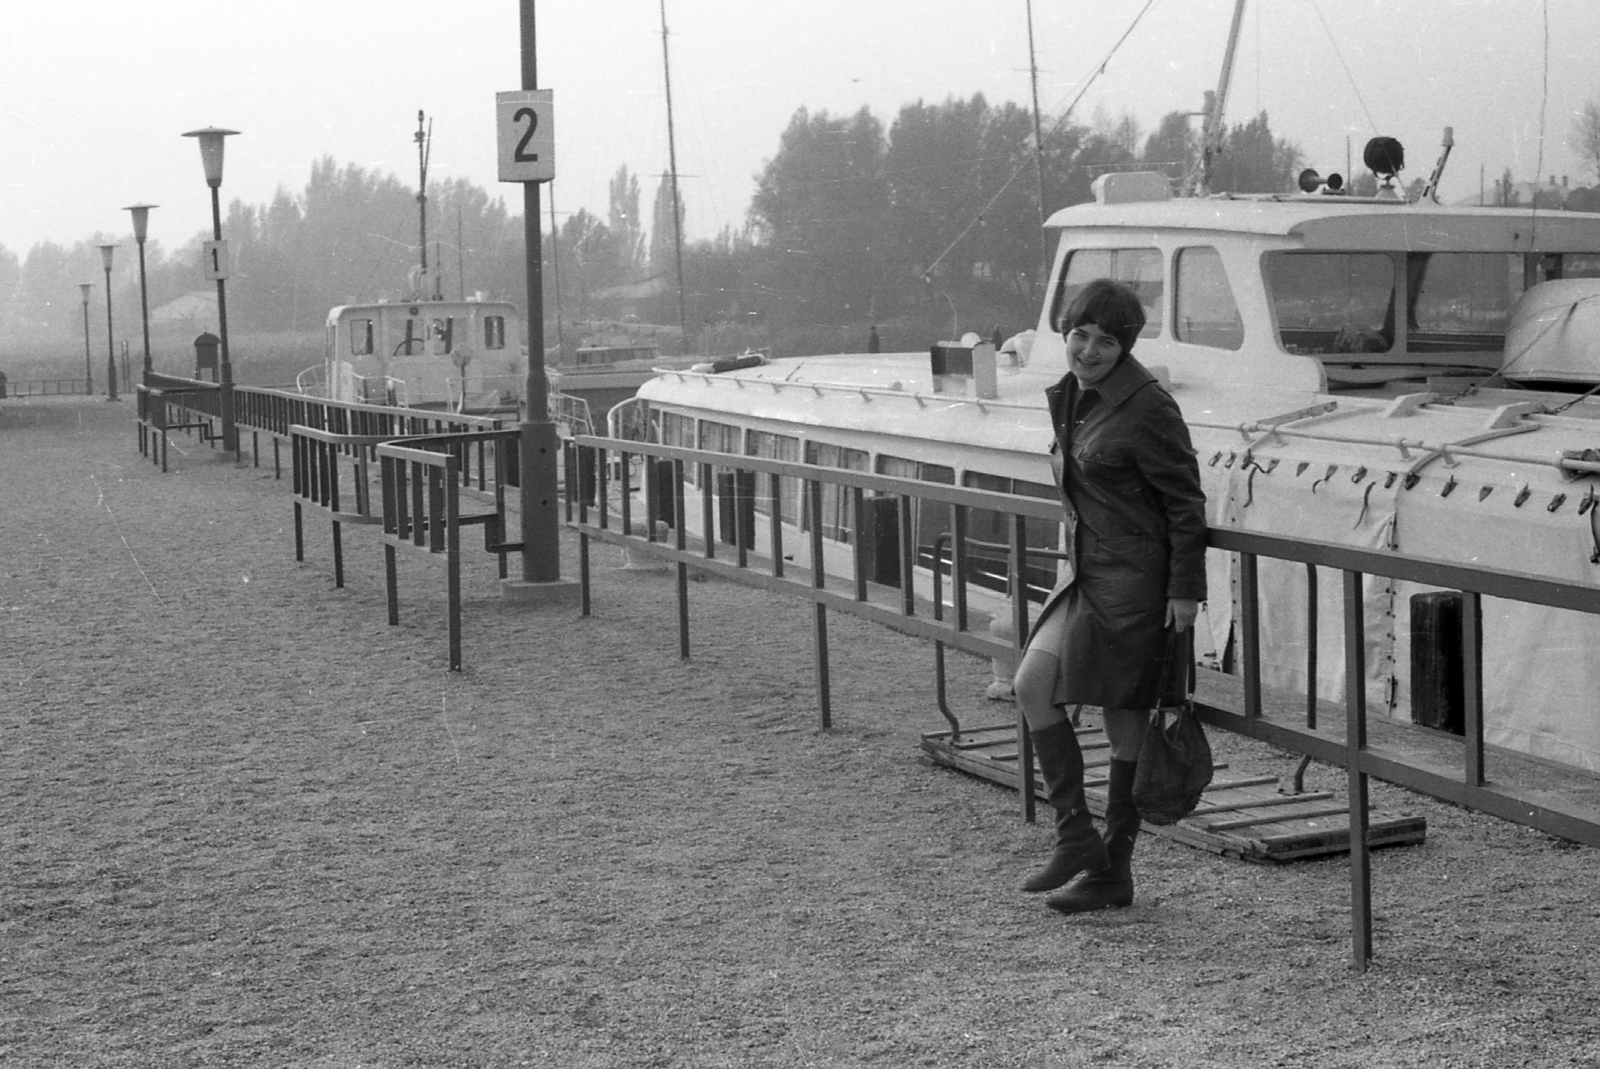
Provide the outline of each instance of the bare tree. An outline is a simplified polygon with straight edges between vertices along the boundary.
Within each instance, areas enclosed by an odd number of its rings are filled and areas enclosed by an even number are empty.
[[[1591,172],[1600,180],[1600,100],[1589,99],[1574,117],[1571,132],[1571,137],[1579,157]]]

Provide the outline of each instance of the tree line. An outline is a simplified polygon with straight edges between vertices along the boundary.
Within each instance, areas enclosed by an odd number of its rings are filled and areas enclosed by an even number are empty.
[[[622,166],[612,179],[604,217],[583,207],[568,214],[542,240],[548,344],[575,345],[636,321],[683,327],[654,335],[664,348],[716,353],[763,345],[781,353],[860,348],[870,324],[877,324],[886,348],[917,348],[958,332],[1024,329],[1036,320],[1048,256],[1041,225],[1048,212],[1091,199],[1091,182],[1108,171],[1161,170],[1178,184],[1198,154],[1190,116],[1170,113],[1147,135],[1130,116],[1054,122],[1036,137],[1032,113],[1013,103],[992,104],[980,95],[906,105],[887,123],[865,108],[848,116],[798,109],[761,172],[743,225],[682,247],[682,300],[674,231],[685,215],[666,177],[657,178],[648,223],[641,210],[641,176]],[[232,260],[228,292],[230,331],[317,331],[332,305],[422,292],[452,297],[474,294],[524,303],[524,225],[503,200],[464,180],[430,183],[427,193],[429,274],[418,278],[418,193],[399,179],[323,157],[298,195],[281,188],[268,205],[230,204],[224,226]],[[112,297],[121,308],[138,307],[137,261],[131,237],[98,233],[70,247],[44,241],[22,258],[0,245],[0,327],[17,336],[63,336],[81,330],[78,282],[104,279],[97,245],[118,242]],[[1215,192],[1291,191],[1304,161],[1300,147],[1274,133],[1265,112],[1227,129],[1210,184]],[[157,239],[146,244],[151,308],[207,287],[197,267],[203,233],[172,249]],[[1600,110],[1591,105],[1579,119],[1600,130]],[[1585,127],[1573,132],[1600,146],[1600,135]],[[1359,194],[1375,182],[1365,174],[1351,184]]]

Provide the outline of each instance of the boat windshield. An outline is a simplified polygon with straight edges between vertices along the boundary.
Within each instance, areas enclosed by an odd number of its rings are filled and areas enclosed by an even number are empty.
[[[1284,252],[1267,253],[1263,268],[1281,343],[1287,352],[1303,354],[1353,354],[1467,352],[1500,352],[1513,308],[1526,287],[1524,257],[1514,253],[1384,252]],[[1405,306],[1404,324],[1396,324],[1395,308]]]
[[[1053,298],[1049,321],[1058,332],[1061,326],[1061,317],[1084,286],[1098,278],[1109,278],[1127,285],[1137,294],[1146,316],[1146,324],[1139,337],[1160,337],[1164,308],[1162,261],[1161,253],[1156,248],[1089,248],[1074,250],[1070,255]]]
[[[1264,273],[1282,345],[1290,353],[1387,352],[1393,344],[1392,309],[1395,285],[1394,263],[1388,255],[1381,253],[1281,252],[1265,256]]]

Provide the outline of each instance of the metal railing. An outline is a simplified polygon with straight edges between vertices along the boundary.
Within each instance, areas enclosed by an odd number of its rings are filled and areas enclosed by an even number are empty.
[[[505,455],[516,453],[520,431],[512,429],[388,441],[374,447],[380,470],[388,623],[399,624],[397,549],[408,549],[444,559],[446,567],[449,666],[452,671],[462,668],[460,527],[480,524],[484,529],[484,551],[497,555],[499,578],[507,578],[506,553],[522,550],[522,542],[505,542],[505,479],[496,477],[489,492],[474,496],[488,499],[484,510],[463,514],[461,507],[466,461],[474,450],[492,446],[499,460],[494,469],[500,474],[510,469]]]
[[[147,455],[151,435],[182,427],[201,430],[203,440],[226,438],[225,431],[212,424],[224,422],[223,390],[230,393],[235,427],[250,429],[254,466],[260,466],[261,433],[271,436],[275,470],[281,476],[279,444],[290,437],[290,428],[300,426],[340,435],[379,437],[387,439],[496,430],[505,425],[505,417],[468,415],[436,410],[380,406],[336,401],[304,395],[290,389],[237,386],[149,373],[145,385],[136,388],[139,398],[138,417],[140,452]],[[147,400],[149,391],[156,390],[163,406],[158,412]],[[473,457],[463,457],[464,471],[471,475]],[[514,480],[515,458],[510,461]],[[162,427],[155,425],[158,418],[165,421]]]
[[[373,512],[370,469],[376,447],[388,439],[382,436],[364,435],[340,435],[298,425],[290,427],[292,485],[294,496],[295,561],[304,562],[303,506],[309,505],[321,509],[329,516],[336,588],[344,587],[342,524],[371,525],[383,522],[382,514]]]
[[[10,379],[0,382],[0,399],[23,399],[40,396],[86,395],[89,391],[86,387],[86,380],[70,378],[51,378],[47,379]]]
[[[1397,553],[1211,527],[1209,545],[1241,554],[1238,633],[1242,653],[1243,711],[1237,712],[1212,705],[1199,706],[1204,721],[1346,769],[1349,782],[1354,965],[1361,970],[1372,954],[1370,867],[1368,856],[1368,777],[1374,776],[1421,793],[1590,845],[1600,845],[1600,814],[1539,793],[1491,783],[1485,771],[1482,598],[1488,597],[1600,615],[1600,590],[1503,570],[1479,568]],[[1462,592],[1461,644],[1464,727],[1461,768],[1454,771],[1369,745],[1365,681],[1365,611],[1362,579],[1368,574]],[[1336,570],[1342,575],[1346,711],[1342,740],[1317,730],[1312,710],[1306,729],[1270,720],[1263,715],[1261,670],[1258,560],[1261,556]]]
[[[221,419],[219,390],[215,384],[177,380],[181,384],[156,386],[140,385],[135,387],[138,439],[140,454],[159,464],[163,473],[169,472],[170,432],[175,431],[198,432],[202,441],[213,442],[221,439],[212,421]]]
[[[1600,615],[1600,590],[1527,575],[1302,539],[1211,527],[1210,548],[1239,554],[1238,680],[1242,682],[1242,710],[1217,702],[1197,704],[1205,722],[1343,768],[1349,780],[1353,968],[1363,971],[1372,953],[1368,785],[1369,776],[1589,845],[1600,845],[1600,814],[1561,799],[1490,782],[1485,770],[1482,599],[1488,597]],[[1010,598],[1013,635],[1008,643],[972,632],[968,601],[967,511],[979,507],[1003,514],[1009,531],[1009,590],[1021,590],[1029,556],[1050,556],[1026,545],[1027,524],[1059,522],[1059,505],[1041,500],[810,465],[582,435],[572,441],[576,450],[594,452],[592,495],[575,479],[567,479],[569,523],[579,533],[582,612],[590,614],[589,541],[599,539],[677,565],[680,656],[689,657],[688,570],[692,568],[754,587],[798,596],[813,602],[817,697],[822,728],[831,726],[826,611],[843,611],[929,640],[981,656],[1018,658],[1029,627],[1029,598]],[[1365,621],[1362,578],[1372,574],[1463,594],[1461,649],[1465,710],[1461,768],[1453,771],[1414,757],[1369,745],[1365,681]],[[1307,724],[1303,728],[1264,716],[1257,564],[1262,556],[1336,570],[1342,575],[1346,693],[1342,737],[1317,727],[1314,660],[1308,675]],[[887,590],[868,583],[858,539],[854,570],[837,590],[830,586],[821,525],[810,521],[796,534],[809,543],[809,569],[798,575],[786,574],[781,478],[799,480],[808,517],[820,517],[823,485],[845,486],[857,498],[868,490],[900,498],[900,585]],[[914,553],[908,521],[913,503],[951,509],[950,615],[939,592],[930,616],[919,603],[912,577]],[[729,559],[721,559],[713,527],[712,469],[735,471],[730,487],[745,485],[738,473],[771,480],[768,552],[757,558],[744,508],[735,510],[739,527]],[[1030,739],[1018,715],[1018,762],[1025,819],[1033,818],[1034,787]],[[697,468],[702,495],[699,538],[690,539],[686,474]],[[633,491],[656,503],[643,524],[635,524]],[[629,460],[649,456],[643,486],[633,486]],[[612,457],[620,480],[614,509],[608,483]],[[655,520],[666,511],[672,540],[659,538]]]

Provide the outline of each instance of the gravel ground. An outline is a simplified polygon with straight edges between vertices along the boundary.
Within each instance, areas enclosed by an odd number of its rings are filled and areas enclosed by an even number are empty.
[[[492,1067],[1111,1066],[1600,1066],[1597,852],[1376,784],[1374,802],[1426,815],[1427,843],[1374,853],[1375,959],[1364,976],[1351,972],[1346,859],[1253,867],[1146,835],[1135,860],[1140,900],[1126,911],[1063,919],[1013,887],[1045,851],[1045,829],[1019,823],[1016,794],[922,761],[918,734],[938,729],[928,646],[838,615],[831,616],[834,729],[817,729],[807,606],[715,580],[692,585],[693,659],[679,661],[672,576],[623,568],[616,549],[596,549],[594,614],[502,604],[491,557],[468,566],[464,672],[446,672],[442,567],[431,560],[401,559],[402,626],[386,626],[381,552],[369,529],[346,532],[347,588],[334,589],[326,524],[312,522],[305,565],[294,562],[288,485],[183,438],[165,477],[138,456],[128,405],[56,398],[0,405],[0,621],[0,1063],[8,1068],[123,1066]],[[951,691],[978,720],[1010,713],[980,709],[988,665],[956,657]],[[1293,770],[1291,757],[1225,736],[1218,755]],[[1313,766],[1308,782],[1340,786],[1342,773]],[[576,545],[564,536],[564,574],[575,575]]]

